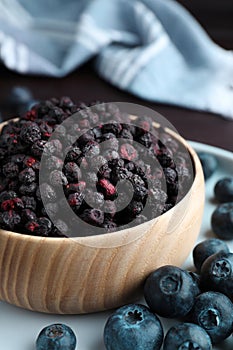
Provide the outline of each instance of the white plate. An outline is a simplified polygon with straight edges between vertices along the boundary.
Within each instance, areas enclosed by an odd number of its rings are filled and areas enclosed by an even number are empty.
[[[9,350],[35,350],[35,341],[38,334],[41,329],[48,324],[61,322],[71,326],[78,338],[78,344],[77,349],[84,350],[104,350],[103,337],[103,330],[106,321],[111,312],[104,312],[86,315],[73,315],[69,316],[59,315],[50,315],[28,311],[15,307],[4,302],[0,302],[0,349]],[[217,157],[219,164],[217,172],[206,182],[206,203],[204,217],[200,235],[198,241],[208,238],[213,237],[210,227],[210,217],[216,205],[213,200],[213,189],[214,185],[218,179],[224,176],[233,174],[233,153],[214,147],[190,141],[190,144],[198,151],[203,151],[211,153]],[[214,347],[214,350],[233,350],[233,337],[231,337],[217,347]],[[165,331],[177,321],[162,319]],[[184,266],[190,268],[192,265],[192,257],[191,253]],[[228,242],[233,252],[233,242]]]

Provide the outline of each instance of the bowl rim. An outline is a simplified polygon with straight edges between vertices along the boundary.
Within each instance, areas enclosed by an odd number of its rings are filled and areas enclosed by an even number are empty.
[[[94,248],[105,248],[97,245],[93,246],[87,241],[97,240],[101,242],[104,238],[109,240],[117,234],[120,241],[119,236],[124,236],[128,232],[133,229],[140,227],[147,226],[148,228],[152,227],[157,220],[162,217],[171,215],[177,207],[182,205],[183,201],[189,196],[192,189],[195,185],[197,181],[197,175],[204,177],[200,161],[197,154],[191,145],[178,133],[166,127],[164,127],[165,132],[170,134],[186,147],[189,153],[192,160],[194,173],[193,180],[192,184],[188,191],[182,199],[170,209],[161,215],[155,218],[149,220],[141,224],[128,228],[117,231],[95,235],[79,237],[49,237],[29,235],[24,233],[20,233],[13,231],[5,230],[0,228],[0,235],[2,235],[15,238],[19,241],[41,242],[43,241],[49,243],[65,242],[67,243],[72,241],[78,244]],[[19,120],[21,118],[12,118],[0,124],[0,133],[2,128],[10,122]],[[122,244],[113,245],[117,247],[131,243],[132,241],[136,241],[142,237],[142,235],[140,235],[134,239],[130,239],[130,241]],[[160,128],[160,124],[156,122],[153,122],[153,126],[156,128]],[[201,173],[199,172],[197,170],[201,170]]]

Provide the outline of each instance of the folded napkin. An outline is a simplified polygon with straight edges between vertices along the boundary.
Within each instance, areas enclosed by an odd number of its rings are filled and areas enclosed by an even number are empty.
[[[21,0],[0,0],[0,58],[8,68],[21,73],[26,73],[60,77],[64,76],[75,69],[89,59],[95,57],[94,64],[100,76],[120,88],[148,100],[186,107],[193,109],[217,113],[227,118],[233,118],[233,55],[231,51],[224,50],[215,44],[211,40],[193,17],[179,4],[172,0],[44,0],[37,1]]]

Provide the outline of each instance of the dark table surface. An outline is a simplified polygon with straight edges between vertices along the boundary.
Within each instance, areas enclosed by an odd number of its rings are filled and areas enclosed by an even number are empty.
[[[233,121],[228,121],[217,115],[184,109],[177,107],[158,104],[141,100],[114,87],[99,78],[93,69],[90,61],[85,65],[65,78],[60,79],[30,76],[22,76],[9,71],[5,67],[0,67],[0,104],[8,94],[11,88],[15,85],[22,85],[30,88],[36,98],[40,100],[55,96],[69,95],[75,100],[82,100],[85,102],[96,100],[107,102],[111,101],[128,102],[144,105],[157,111],[163,115],[174,125],[181,135],[187,139],[201,142],[227,149],[233,152]],[[223,25],[223,17],[228,18],[229,12],[233,15],[233,6],[226,8],[225,12],[219,12],[218,8],[213,7],[209,14],[204,17],[203,16],[208,7],[204,8],[200,12],[200,7],[196,7],[185,0],[179,0],[189,7],[193,14],[200,19],[202,24],[216,42],[228,49],[233,49],[233,24],[232,20]],[[13,117],[3,112],[4,119]],[[227,4],[229,4],[229,0],[224,0]],[[203,3],[199,1],[200,6]]]

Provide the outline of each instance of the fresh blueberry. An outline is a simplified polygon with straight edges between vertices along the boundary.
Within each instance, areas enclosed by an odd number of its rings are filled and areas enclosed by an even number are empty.
[[[149,310],[146,306],[139,304],[129,304],[117,309],[108,319],[104,329],[104,342],[107,350],[156,350],[160,350],[163,340],[163,329],[159,318]]]
[[[213,213],[211,217],[211,224],[213,232],[221,239],[228,240],[233,239],[233,202],[229,202],[231,203],[224,203],[218,206]]]
[[[209,291],[204,293],[203,293],[196,297],[195,302],[193,308],[190,313],[192,322],[193,322],[204,328],[209,335],[213,344],[216,344],[220,342],[229,337],[233,330],[232,316],[233,312],[233,305],[229,298],[223,294],[217,292]]]
[[[211,154],[203,152],[199,152],[201,153],[198,153],[199,158],[201,162],[205,179],[206,181],[209,177],[210,178],[217,168],[218,163],[217,162],[216,158]]]
[[[195,324],[189,323],[183,323],[177,325],[170,328],[165,337],[164,341],[163,350],[212,350],[212,345],[211,340],[209,336],[205,330],[201,327]]]
[[[233,177],[227,177],[222,179],[217,182],[214,188],[214,192],[216,199],[220,202],[233,202]]]
[[[199,290],[197,283],[190,275],[189,273],[175,266],[168,265],[159,268],[150,274],[145,283],[144,290],[144,295],[148,305],[152,311],[163,317],[175,318],[186,316],[193,306],[195,297]]]
[[[76,346],[76,341],[77,343],[76,337],[74,333],[70,327],[64,324],[52,324],[42,329],[37,338],[36,343],[36,350],[74,350]]]
[[[212,290],[220,292],[228,296],[233,301],[233,253],[220,252],[209,257],[203,264],[201,270],[201,280],[200,282],[203,290]]]
[[[198,272],[200,272],[203,262],[210,256],[221,251],[223,251],[227,253],[229,252],[229,249],[226,243],[219,239],[218,239],[212,238],[214,239],[208,239],[204,241],[203,241],[196,245],[193,251],[193,258],[194,264]]]
[[[197,295],[201,293],[200,279],[200,275],[192,271],[188,271],[189,274],[193,280],[194,284],[195,291],[195,295]]]

